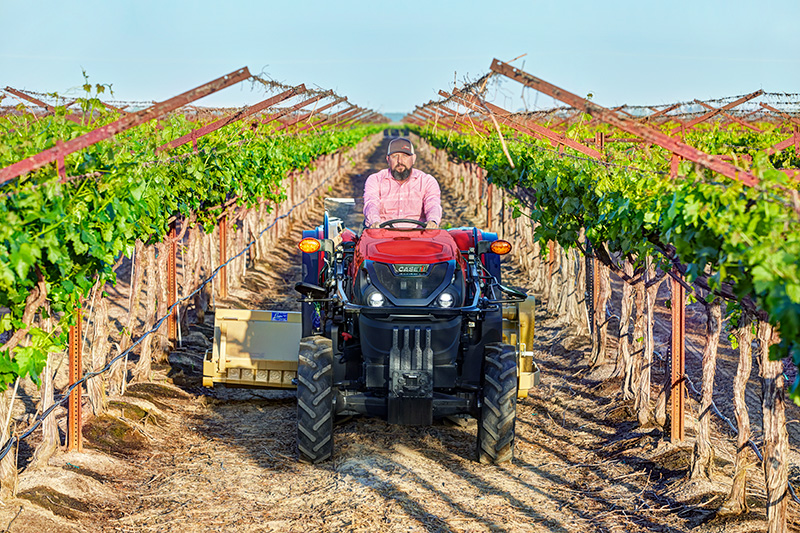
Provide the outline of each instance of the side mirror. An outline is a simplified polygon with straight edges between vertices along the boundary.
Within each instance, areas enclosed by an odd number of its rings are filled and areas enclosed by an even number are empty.
[[[490,250],[490,241],[481,240],[476,243],[476,252],[479,256],[489,252]]]

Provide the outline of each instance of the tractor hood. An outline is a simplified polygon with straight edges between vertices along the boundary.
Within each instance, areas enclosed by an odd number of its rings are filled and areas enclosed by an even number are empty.
[[[460,255],[458,246],[446,230],[386,229],[365,229],[358,241],[356,252],[356,264],[360,264],[365,260],[391,264],[432,264],[457,259]]]

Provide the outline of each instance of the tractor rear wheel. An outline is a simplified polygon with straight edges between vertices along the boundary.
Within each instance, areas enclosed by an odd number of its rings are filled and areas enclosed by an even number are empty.
[[[499,464],[512,460],[513,454],[515,431],[517,391],[517,364],[515,347],[500,343],[488,343],[484,351],[485,361],[484,382],[482,392],[482,404],[478,426],[477,456],[480,462],[486,464]]]
[[[333,379],[332,341],[322,336],[311,336],[301,339],[300,346],[297,379],[297,442],[299,461],[307,463],[317,463],[330,458],[333,452],[333,441],[334,397],[332,385]]]

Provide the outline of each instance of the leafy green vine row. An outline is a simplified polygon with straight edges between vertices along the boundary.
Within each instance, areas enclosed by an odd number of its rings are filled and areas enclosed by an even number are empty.
[[[800,367],[800,209],[797,183],[775,168],[799,163],[793,148],[769,158],[764,150],[782,139],[778,133],[761,133],[733,128],[724,130],[711,126],[688,133],[685,141],[709,153],[752,158],[752,171],[761,179],[758,187],[749,187],[684,161],[680,164],[679,178],[670,178],[669,153],[657,146],[637,147],[632,144],[610,143],[606,147],[607,164],[567,151],[561,154],[544,141],[506,131],[504,135],[514,168],[510,165],[497,136],[487,138],[419,127],[415,131],[433,145],[463,160],[475,162],[487,170],[489,181],[512,191],[521,186],[532,194],[524,213],[538,223],[534,234],[541,241],[554,240],[567,248],[575,245],[582,227],[592,243],[605,243],[609,250],[627,257],[670,256],[684,265],[689,282],[706,275],[709,287],[716,292],[724,286],[736,298],[729,310],[735,314],[739,302],[752,301],[780,331],[781,343],[773,347],[772,358],[790,357]],[[800,405],[800,382],[795,381],[791,389],[791,397]],[[580,125],[568,133],[575,138],[587,137]]]
[[[65,349],[68,328],[62,327],[51,333],[22,321],[26,301],[41,276],[46,284],[48,312],[58,317],[62,325],[75,324],[75,308],[97,282],[115,281],[114,264],[122,255],[129,256],[137,239],[150,244],[164,239],[170,218],[194,216],[207,232],[212,230],[226,202],[235,199],[238,205],[252,206],[262,200],[274,204],[284,198],[284,180],[290,171],[307,169],[320,157],[354,145],[382,127],[363,126],[346,129],[330,128],[304,135],[270,135],[272,128],[259,123],[234,124],[198,139],[195,150],[191,143],[165,153],[158,153],[156,148],[198,127],[178,113],[160,121],[148,123],[66,157],[66,174],[74,179],[60,180],[54,164],[0,186],[0,308],[10,309],[0,319],[0,332],[27,329],[31,341],[0,351],[0,390],[20,376],[29,376],[37,383],[48,353]],[[52,115],[41,119],[25,114],[0,116],[0,168],[116,120],[119,113],[106,111],[96,96],[80,100],[85,116],[93,116],[92,124],[77,124],[65,118],[67,112],[62,106]]]

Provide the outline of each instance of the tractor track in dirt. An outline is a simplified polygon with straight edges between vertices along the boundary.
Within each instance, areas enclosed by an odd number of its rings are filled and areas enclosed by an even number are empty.
[[[140,420],[141,448],[103,451],[89,441],[85,453],[58,454],[44,471],[26,473],[20,487],[22,505],[0,509],[0,526],[12,531],[270,531],[516,531],[739,532],[764,530],[763,482],[758,486],[759,468],[752,468],[752,512],[737,522],[717,521],[704,505],[717,496],[705,492],[689,503],[676,496],[691,453],[690,446],[664,447],[655,432],[636,432],[634,420],[616,398],[620,382],[591,380],[587,363],[588,340],[537,308],[534,354],[542,370],[542,384],[518,404],[517,445],[513,463],[497,467],[475,462],[476,424],[421,427],[391,426],[380,420],[353,417],[336,424],[334,460],[316,466],[297,463],[295,445],[295,392],[200,387],[202,360],[212,332],[213,314],[192,328],[191,342],[171,356],[173,367],[159,367],[155,384],[133,390],[156,406],[159,416]],[[249,270],[242,287],[231,289],[229,299],[215,301],[218,307],[300,310],[292,287],[300,278],[298,242],[302,231],[318,224],[322,218],[321,200],[308,220],[294,221],[291,232],[276,245],[269,260]],[[385,139],[367,160],[358,162],[350,175],[323,194],[340,197],[361,196],[365,177],[385,166]],[[481,226],[482,221],[471,216],[475,205],[443,187],[444,223]],[[530,288],[529,276],[508,260],[503,273],[509,284]],[[718,429],[714,445],[731,453],[733,441]],[[422,157],[416,166],[440,177]],[[790,506],[790,524],[798,528],[796,508]],[[68,494],[75,502],[55,499],[52,494]],[[720,468],[729,474],[731,465],[720,459]],[[718,382],[730,379],[718,371]]]

